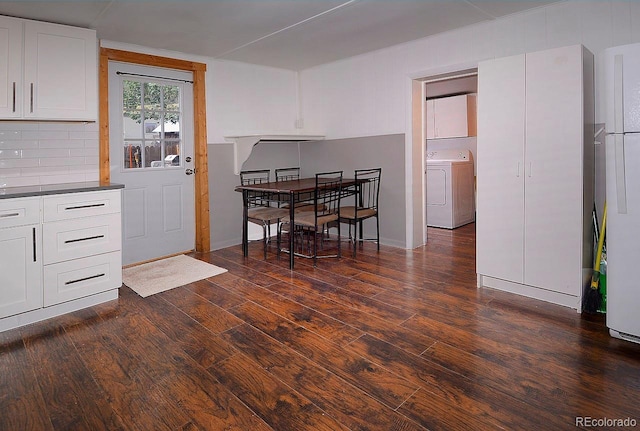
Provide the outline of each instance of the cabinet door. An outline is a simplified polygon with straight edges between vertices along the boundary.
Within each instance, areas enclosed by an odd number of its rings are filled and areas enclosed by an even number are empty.
[[[522,283],[524,270],[523,266],[524,192],[523,160],[524,150],[525,96],[525,55],[520,55],[481,62],[478,69],[478,127],[477,150],[477,259],[476,264],[478,273],[510,281]]]
[[[582,287],[581,272],[582,265],[583,209],[583,136],[584,132],[582,46],[574,46],[526,54],[526,109],[527,115],[525,160],[526,164],[525,227],[525,284],[578,296]]]
[[[0,118],[19,118],[22,114],[21,106],[22,100],[22,59],[23,37],[23,22],[18,19],[8,17],[0,16]]]
[[[27,21],[25,25],[25,41],[24,82],[25,88],[23,112],[25,118],[66,119],[95,121],[97,117],[97,41],[95,31],[46,23]]]
[[[435,138],[441,138],[464,137],[468,136],[467,109],[467,95],[461,95],[459,96],[447,97],[434,99],[435,123]]]
[[[40,308],[43,304],[42,285],[42,265],[40,257],[41,253],[38,244],[40,240],[40,226],[21,226],[12,228],[0,229],[0,260],[4,269],[0,274],[0,318],[6,317]]]

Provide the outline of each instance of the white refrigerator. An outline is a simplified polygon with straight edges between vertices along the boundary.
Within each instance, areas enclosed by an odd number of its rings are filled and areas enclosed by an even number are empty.
[[[606,186],[607,212],[606,233],[607,267],[607,325],[612,336],[640,343],[640,279],[637,270],[640,265],[640,44],[632,44],[605,49],[606,151]]]

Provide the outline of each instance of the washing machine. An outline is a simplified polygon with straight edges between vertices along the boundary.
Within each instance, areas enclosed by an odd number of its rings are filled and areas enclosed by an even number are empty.
[[[475,221],[475,190],[474,164],[471,152],[467,150],[440,150],[427,152],[426,169],[427,194],[426,198],[427,208],[427,226],[452,229]]]

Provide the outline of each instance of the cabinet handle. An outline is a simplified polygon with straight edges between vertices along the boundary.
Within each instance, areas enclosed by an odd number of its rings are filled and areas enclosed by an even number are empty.
[[[33,109],[34,91],[34,85],[32,82],[30,85],[30,113],[33,113]]]
[[[521,163],[519,162],[517,162],[517,164],[516,177],[520,178],[520,173]]]
[[[105,203],[98,203],[100,204],[95,204],[81,205],[77,206],[65,207],[64,211],[68,210],[83,209],[98,207],[106,206],[105,205]]]
[[[532,162],[529,162],[529,168],[528,177],[530,177],[531,179],[532,175]]]
[[[93,279],[98,278],[105,276],[105,273],[100,273],[102,274],[98,274],[91,276],[65,282],[65,285],[68,285],[77,283]]]
[[[12,112],[16,112],[16,83],[14,80],[13,84],[12,99]]]
[[[36,227],[32,228],[33,247],[33,261],[36,262],[37,257],[36,242]]]
[[[16,212],[17,213],[13,213],[1,214],[0,217],[1,218],[15,217],[20,215],[20,213]]]
[[[106,236],[104,235],[98,235],[94,236],[82,238],[74,239],[64,241],[65,244],[73,243],[78,242],[86,241],[103,238]]]

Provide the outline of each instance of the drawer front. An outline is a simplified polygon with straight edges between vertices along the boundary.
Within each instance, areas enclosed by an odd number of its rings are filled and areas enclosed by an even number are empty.
[[[44,266],[44,303],[45,307],[103,292],[121,287],[122,282],[121,251],[115,252]]]
[[[114,251],[121,250],[121,217],[119,213],[83,218],[73,220],[48,223],[43,224],[43,261],[45,265]]]
[[[0,199],[0,228],[19,226],[40,223],[40,209],[41,197],[35,197],[33,198],[5,199]]]
[[[120,190],[109,190],[96,192],[76,193],[45,196],[44,199],[43,218],[44,222],[64,220],[105,214],[118,213],[121,211],[121,194]]]

